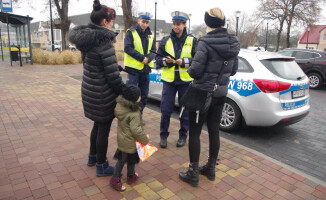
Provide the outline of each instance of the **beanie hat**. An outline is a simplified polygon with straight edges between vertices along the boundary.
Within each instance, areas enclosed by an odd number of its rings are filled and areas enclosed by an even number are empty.
[[[220,16],[210,15],[206,10],[205,14],[205,18],[204,20],[206,24],[206,25],[212,28],[217,28],[221,27],[225,25],[225,17],[221,10],[219,8],[215,8],[215,9],[219,9],[220,13],[221,12],[223,19],[219,17],[221,17],[221,14]],[[211,10],[213,10],[212,8]]]
[[[125,85],[122,89],[122,96],[126,99],[132,102],[136,102],[139,98],[141,94],[140,90],[137,86],[133,85]]]

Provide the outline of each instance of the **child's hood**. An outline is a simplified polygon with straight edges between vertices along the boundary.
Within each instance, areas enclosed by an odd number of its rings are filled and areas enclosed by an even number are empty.
[[[140,107],[136,104],[126,99],[122,96],[121,95],[117,97],[116,102],[117,100],[117,105],[115,109],[115,115],[119,120],[123,120],[130,112],[136,112],[134,111],[140,112]]]

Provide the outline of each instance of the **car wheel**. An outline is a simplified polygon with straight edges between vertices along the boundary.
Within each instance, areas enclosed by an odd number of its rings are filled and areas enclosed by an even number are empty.
[[[75,48],[71,48],[71,51],[76,51],[76,49]]]
[[[308,75],[308,76],[310,80],[310,85],[309,85],[311,89],[315,89],[321,86],[322,84],[322,79],[320,75],[316,73],[311,73],[309,74]]]
[[[222,115],[220,123],[220,129],[224,131],[230,132],[238,130],[241,126],[241,119],[242,115],[240,109],[235,102],[230,99],[227,99],[225,103],[222,111]]]
[[[55,52],[59,52],[61,51],[57,48],[56,47]]]

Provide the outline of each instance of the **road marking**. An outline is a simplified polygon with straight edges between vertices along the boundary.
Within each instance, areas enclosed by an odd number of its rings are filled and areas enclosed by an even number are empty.
[[[326,118],[326,115],[321,114],[310,111],[310,114],[315,115],[321,117]]]

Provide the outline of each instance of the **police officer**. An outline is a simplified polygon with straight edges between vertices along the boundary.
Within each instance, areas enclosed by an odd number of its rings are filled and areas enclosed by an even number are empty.
[[[194,55],[197,42],[195,37],[187,33],[186,28],[186,23],[189,18],[188,14],[178,11],[176,11],[171,13],[173,23],[172,30],[169,36],[164,37],[160,43],[157,56],[156,57],[156,62],[157,68],[163,67],[161,78],[163,82],[163,87],[161,103],[161,112],[160,135],[161,139],[160,144],[161,148],[167,148],[167,138],[169,135],[169,130],[170,118],[174,108],[176,93],[178,92],[178,103],[187,89],[189,84],[192,79],[187,72],[187,70],[191,64],[192,58]],[[189,126],[188,112],[186,111],[181,115],[180,121],[179,138],[176,145],[177,147],[181,147],[185,145]],[[165,57],[161,56],[165,54]]]
[[[146,105],[149,89],[149,74],[153,66],[153,60],[156,54],[150,53],[151,50],[156,51],[156,47],[153,41],[154,37],[151,32],[149,25],[151,18],[151,14],[147,12],[140,12],[137,22],[138,24],[129,28],[126,32],[126,35],[124,41],[124,63],[126,70],[128,72],[128,79],[126,83],[127,84],[135,85],[139,87],[141,91],[141,98],[142,106],[141,113]]]

